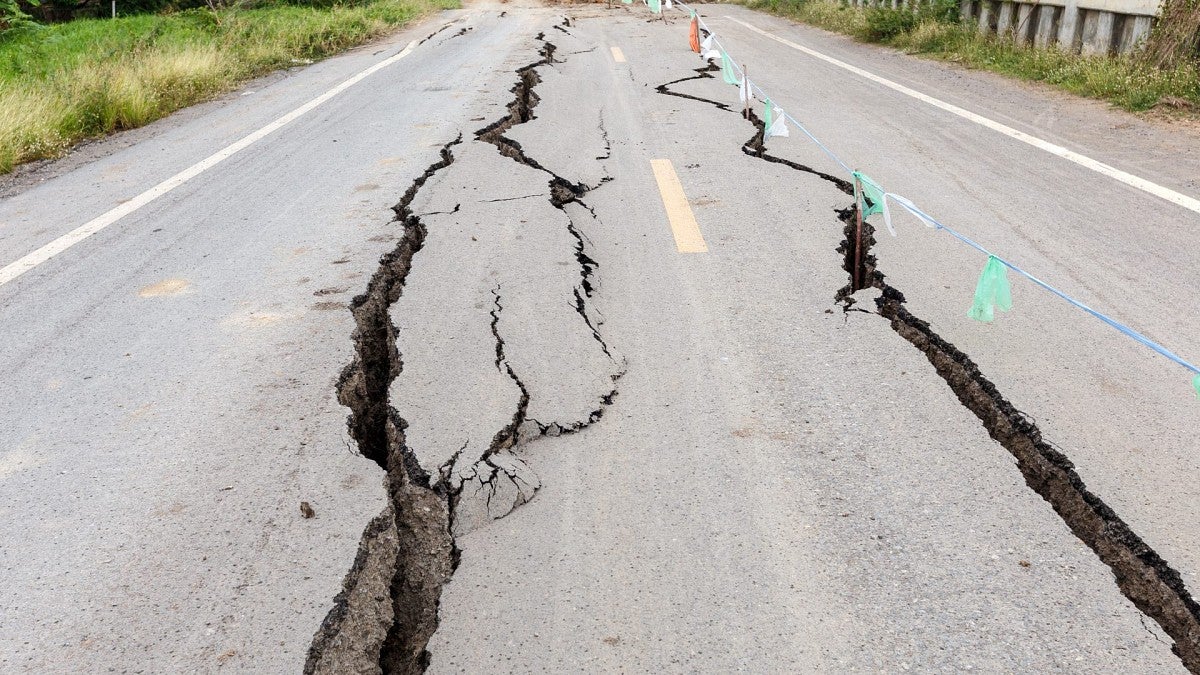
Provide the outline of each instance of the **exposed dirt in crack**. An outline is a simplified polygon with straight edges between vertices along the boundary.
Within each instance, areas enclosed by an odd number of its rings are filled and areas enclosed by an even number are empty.
[[[964,407],[974,413],[992,438],[1012,454],[1028,486],[1051,505],[1071,531],[1109,567],[1122,594],[1173,639],[1172,651],[1189,671],[1200,674],[1200,607],[1187,589],[1178,571],[1137,535],[1113,509],[1087,488],[1067,455],[1042,437],[1039,427],[1026,415],[1014,407],[966,354],[939,336],[929,324],[908,312],[903,294],[886,282],[886,276],[877,270],[875,255],[864,255],[864,278],[882,293],[875,301],[878,313],[889,321],[892,329],[924,354]],[[850,250],[855,224],[853,211],[843,217],[847,237],[838,250],[840,254]],[[863,247],[868,253],[874,242],[874,228],[863,222]],[[838,299],[850,303],[849,285],[838,292]],[[852,257],[843,255],[844,270],[850,271]]]
[[[314,637],[305,667],[305,673],[379,672],[388,673],[420,673],[429,665],[428,641],[437,627],[441,591],[460,561],[454,537],[455,511],[465,483],[452,475],[467,443],[433,476],[423,469],[404,439],[407,423],[389,403],[389,390],[404,368],[389,310],[401,296],[415,256],[424,245],[428,229],[410,207],[419,190],[431,177],[454,162],[453,147],[463,141],[461,136],[442,147],[441,156],[413,181],[394,210],[404,232],[393,250],[383,256],[364,293],[353,300],[355,358],[343,371],[337,384],[338,400],[351,410],[347,425],[360,453],[384,468],[389,506],[364,529],[357,555],[330,610]],[[576,309],[606,355],[613,358],[605,341],[591,321],[585,301],[593,295],[596,261],[586,254],[585,238],[564,207],[578,202],[595,218],[595,212],[580,197],[596,187],[567,181],[526,155],[519,144],[503,136],[507,129],[535,118],[531,112],[539,100],[534,88],[540,81],[536,68],[554,63],[555,46],[539,35],[541,59],[519,69],[507,115],[476,133],[476,140],[495,145],[501,154],[550,175],[547,194],[541,195],[567,216],[581,278],[574,292]],[[587,419],[563,424],[526,420],[530,393],[505,357],[505,344],[498,327],[502,311],[501,288],[495,288],[491,330],[496,342],[496,367],[506,373],[521,393],[510,423],[496,433],[484,454],[474,462],[475,478],[484,486],[494,486],[502,473],[526,495],[536,490],[517,472],[492,460],[498,453],[520,444],[527,421],[541,435],[551,436],[579,431],[600,419],[606,406],[613,404],[622,370],[612,375],[613,389],[602,397]],[[600,186],[612,179],[605,175]]]
[[[362,455],[384,468],[389,507],[365,529],[354,564],[343,582],[343,587],[313,640],[304,671],[310,673],[380,670],[389,673],[420,673],[428,663],[427,642],[437,625],[437,608],[442,587],[456,567],[458,555],[450,530],[448,499],[443,485],[433,482],[405,442],[406,421],[388,404],[389,388],[404,368],[389,310],[401,295],[415,255],[422,249],[428,230],[410,207],[421,187],[439,171],[454,163],[452,148],[463,140],[461,135],[441,148],[440,158],[415,179],[394,209],[403,233],[395,248],[383,256],[365,291],[353,300],[355,358],[343,371],[337,385],[338,401],[351,410],[347,426]]]
[[[848,284],[836,292],[835,301],[851,312],[857,291],[871,286],[882,291],[876,302],[878,314],[887,319],[895,332],[922,351],[965,408],[972,411],[988,431],[989,435],[1013,455],[1027,484],[1054,509],[1073,533],[1094,551],[1100,560],[1111,569],[1120,590],[1143,614],[1155,620],[1174,641],[1172,649],[1189,671],[1200,674],[1200,607],[1186,588],[1179,573],[1141,539],[1107,504],[1088,489],[1065,454],[1042,438],[1040,430],[1025,414],[1015,408],[980,371],[968,356],[936,334],[928,323],[912,315],[905,307],[904,295],[886,282],[873,251],[875,228],[863,221],[860,239],[857,203],[836,211],[845,236],[836,250],[849,277]],[[815,175],[853,197],[854,185],[849,181],[767,153],[763,141],[765,124],[750,110],[749,121],[756,127],[755,135],[741,147],[747,155]],[[692,76],[658,85],[657,93],[705,103],[740,116],[742,112],[720,102],[669,90],[673,84],[711,77],[721,69],[711,62]],[[856,237],[860,251],[858,270],[854,269]]]
[[[885,284],[883,275],[876,269],[877,261],[872,249],[876,241],[873,227],[865,221],[861,223],[861,236],[858,235],[859,224],[858,219],[859,208],[857,203],[836,211],[838,219],[843,225],[843,239],[835,250],[842,258],[842,268],[851,274],[846,285],[835,293],[835,302],[842,304],[843,308],[849,311],[857,301],[853,296],[857,291],[873,287],[878,288]],[[854,271],[856,255],[856,238],[859,250],[857,276]]]
[[[453,162],[452,148],[462,141],[461,135],[442,148],[439,160],[428,167],[409,187],[398,204],[392,208],[404,232],[395,248],[381,258],[379,266],[369,282],[366,292],[354,298],[351,304],[356,326],[353,338],[356,349],[355,359],[343,371],[336,386],[339,402],[351,410],[348,428],[362,455],[386,469],[392,449],[388,441],[388,388],[403,367],[395,342],[395,330],[387,311],[400,297],[414,256],[423,246],[427,231],[419,216],[412,213],[410,207],[418,192],[430,177]]]

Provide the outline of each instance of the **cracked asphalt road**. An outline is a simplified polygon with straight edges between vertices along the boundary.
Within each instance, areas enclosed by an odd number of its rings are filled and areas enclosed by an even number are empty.
[[[0,357],[7,394],[0,403],[0,671],[198,670],[348,672],[607,670],[1183,672],[1169,646],[1187,633],[1187,613],[1162,619],[1127,598],[1108,567],[1038,492],[927,359],[874,311],[878,288],[856,292],[852,312],[835,299],[847,282],[838,212],[852,201],[829,179],[742,151],[756,127],[707,101],[737,104],[734,89],[697,73],[682,14],[652,22],[642,9],[502,4],[448,12],[374,46],[270,78],[137,132],[101,142],[28,178],[8,179],[0,206],[1,267],[419,41],[410,53],[253,146],[0,288]],[[883,51],[731,7],[714,6],[705,19],[780,104],[875,178],[1041,274],[1187,354],[1200,353],[1189,315],[1198,293],[1189,213],[763,39],[729,15],[1192,195],[1200,137],[1063,96]],[[983,327],[964,318],[981,260],[951,240],[903,221],[898,239],[876,234],[876,267],[941,338],[956,346],[1074,464],[1080,480],[1192,589],[1200,572],[1195,405],[1179,372],[1028,286],[1014,282],[1016,310]],[[649,160],[672,161],[709,252],[678,254]],[[767,148],[800,168],[838,172],[795,131]]]

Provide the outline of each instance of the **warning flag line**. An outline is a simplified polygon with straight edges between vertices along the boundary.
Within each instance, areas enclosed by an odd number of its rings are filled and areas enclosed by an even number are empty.
[[[943,231],[987,257],[987,263],[978,283],[973,304],[968,316],[983,321],[991,321],[996,306],[1005,311],[1011,307],[1011,296],[1004,270],[1012,270],[1036,285],[1193,373],[1192,386],[1200,398],[1200,368],[1150,338],[1047,283],[965,235],[942,223],[917,206],[912,200],[885,190],[866,175],[854,170],[796,118],[774,104],[775,100],[756,84],[748,79],[716,35],[693,8],[681,1],[642,0],[655,13],[661,13],[663,5],[689,13],[693,21],[689,28],[689,44],[705,61],[720,58],[723,78],[725,82],[739,87],[739,100],[748,105],[747,97],[755,95],[766,104],[767,118],[776,121],[767,127],[776,128],[786,118],[855,181],[857,202],[864,218],[875,213],[882,213],[889,233],[896,237],[888,201],[899,206],[936,231]],[[693,27],[698,24],[707,34],[698,50],[695,45],[696,34]],[[764,133],[764,138],[788,135],[784,126],[781,133]]]

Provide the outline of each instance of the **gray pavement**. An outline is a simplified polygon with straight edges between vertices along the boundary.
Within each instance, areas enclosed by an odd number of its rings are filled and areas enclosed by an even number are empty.
[[[682,13],[652,22],[642,5],[556,8],[506,3],[448,12],[374,46],[256,82],[233,94],[7,182],[0,206],[0,267],[30,252],[451,23],[404,58],[144,208],[0,288],[0,357],[8,392],[0,406],[0,672],[109,671],[368,672],[420,669],[389,654],[412,643],[434,672],[691,671],[1184,672],[1167,633],[1122,594],[1111,571],[1026,482],[1012,457],[914,347],[873,311],[878,290],[859,291],[852,312],[834,298],[846,283],[837,211],[853,201],[826,179],[742,152],[755,127],[703,98],[737,107],[736,90],[712,78],[678,82],[667,97],[655,87],[696,74]],[[1193,196],[1200,136],[1050,92],[865,46],[734,7],[702,8],[707,22],[777,101],[862,170],[1033,271],[1195,358],[1192,214],[747,31],[726,14]],[[1072,460],[1085,484],[1193,586],[1200,569],[1195,439],[1200,410],[1181,371],[1029,285],[1014,280],[1015,309],[987,327],[965,318],[982,256],[901,216],[897,239],[877,233],[878,269],[937,334],[957,347]],[[383,395],[393,411],[386,469],[357,453],[338,397],[343,369],[365,348],[349,306],[381,272],[380,256],[415,240],[390,209],[415,185],[410,209],[425,233],[384,312],[395,329]],[[709,252],[679,254],[649,161],[671,160]],[[796,133],[767,143],[772,154],[832,174],[839,170]],[[458,554],[410,544],[431,527],[452,533]],[[448,584],[429,580],[457,563]]]

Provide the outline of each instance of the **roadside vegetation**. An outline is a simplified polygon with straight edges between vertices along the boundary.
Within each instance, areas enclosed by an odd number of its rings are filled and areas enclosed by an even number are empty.
[[[248,79],[276,69],[318,59],[385,34],[433,10],[458,6],[458,0],[364,0],[355,3],[291,4],[279,2],[254,6],[224,7],[216,5],[108,18],[87,18],[44,24],[34,20],[44,6],[0,0],[0,175],[22,162],[59,156],[80,140],[147,124],[178,109],[213,97]]]
[[[908,53],[927,56],[1022,79],[1043,82],[1079,95],[1107,100],[1122,108],[1138,112],[1157,107],[1200,112],[1200,54],[1196,53],[1196,44],[1174,34],[1168,37],[1161,29],[1152,34],[1147,51],[1125,56],[1081,56],[1054,49],[1043,49],[1019,45],[1003,36],[981,35],[974,26],[961,23],[957,1],[938,0],[917,10],[882,8],[863,9],[825,0],[744,0],[744,4],[752,8],[788,17],[864,41],[891,46]],[[1198,4],[1193,0],[1180,0],[1179,4]]]

